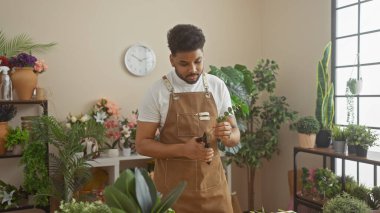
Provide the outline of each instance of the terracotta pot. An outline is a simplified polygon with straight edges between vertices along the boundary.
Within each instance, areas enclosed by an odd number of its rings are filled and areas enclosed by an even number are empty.
[[[305,148],[314,148],[316,141],[316,134],[309,134],[311,135],[299,133],[298,135],[299,143],[300,147]]]
[[[38,75],[33,72],[33,68],[29,67],[15,67],[13,72],[11,72],[11,77],[13,88],[14,88],[19,99],[20,100],[31,100],[33,93],[33,92],[37,85],[37,76]]]
[[[8,122],[0,122],[0,155],[4,155],[6,153],[5,142],[6,138],[8,134]]]

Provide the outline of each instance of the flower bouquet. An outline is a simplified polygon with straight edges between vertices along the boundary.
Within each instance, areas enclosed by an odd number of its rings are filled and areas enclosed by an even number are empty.
[[[31,100],[34,89],[37,87],[37,75],[45,71],[48,67],[43,60],[39,60],[35,57],[29,54],[25,53],[21,53],[16,56],[9,59],[9,65],[12,70],[11,75],[10,75],[13,85],[20,100]]]

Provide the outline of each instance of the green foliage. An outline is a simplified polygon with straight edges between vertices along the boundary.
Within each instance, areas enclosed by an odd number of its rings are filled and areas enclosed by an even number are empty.
[[[339,183],[338,177],[332,171],[328,169],[322,169],[320,168],[316,170],[314,180],[315,178],[315,186],[318,191],[322,196],[323,199],[327,198],[331,198],[340,193],[341,187]]]
[[[330,62],[331,52],[331,41],[326,46],[324,50],[323,57],[318,63],[317,70],[317,92],[316,111],[315,116],[320,123],[322,129],[327,129],[331,130],[332,129],[334,114],[334,87],[329,76],[329,72],[328,67]]]
[[[111,211],[109,207],[99,201],[93,202],[78,202],[74,199],[69,202],[68,202],[61,201],[61,203],[59,207],[59,211],[55,211],[55,213],[111,213]]]
[[[358,125],[352,124],[347,126],[346,131],[347,138],[348,144],[353,145],[357,145],[361,146],[365,149],[367,149],[373,146],[377,143],[375,143],[378,138],[377,134],[371,129],[365,126],[361,125]]]
[[[98,141],[104,140],[105,136],[105,128],[94,120],[83,123],[77,123],[68,128],[63,124],[58,122],[54,117],[48,116],[43,116],[33,120],[31,135],[31,142],[26,145],[24,152],[29,154],[22,156],[22,162],[25,166],[25,174],[24,184],[28,192],[35,193],[40,197],[44,197],[48,194],[54,196],[59,200],[63,200],[68,203],[71,200],[73,195],[90,177],[90,166],[87,162],[89,156],[79,157],[74,153],[83,152],[83,148],[79,141],[90,136]],[[47,150],[47,144],[50,144],[56,148],[57,154],[53,153],[49,153],[50,179],[47,172],[45,159]],[[40,153],[32,153],[38,155],[38,159],[30,155],[34,148],[40,150]],[[36,186],[35,182],[39,182]],[[36,161],[31,161],[31,159]]]
[[[332,136],[334,141],[346,141],[347,136],[346,135],[346,130],[344,128],[337,126],[333,126],[332,132]]]
[[[32,52],[30,51],[42,52],[46,50],[55,45],[57,44],[55,43],[42,44],[34,43],[34,42],[28,35],[24,34],[22,34],[18,35],[11,39],[7,39],[2,31],[0,31],[0,55],[4,55],[8,57],[11,57],[23,52]]]
[[[295,123],[295,127],[296,127],[298,133],[307,134],[317,134],[320,129],[320,125],[318,121],[315,117],[311,116],[305,116],[307,117],[302,117]]]
[[[161,198],[155,187],[155,186],[152,180],[149,176],[146,170],[135,168],[135,175],[131,170],[127,170],[121,173],[121,174],[114,184],[106,187],[105,192],[106,203],[111,209],[113,213],[125,212],[126,213],[167,213],[169,209],[176,201],[182,193],[186,186],[186,182],[182,182],[165,197]]]
[[[345,193],[344,194],[336,196],[330,200],[324,205],[323,210],[324,213],[369,213],[370,211],[369,207],[367,206],[365,202],[362,201],[352,197]]]
[[[17,110],[15,106],[12,104],[1,104],[0,107],[0,122],[7,122],[11,120],[17,114]]]
[[[19,203],[24,199],[28,196],[27,195],[21,186],[18,190],[15,186],[14,186],[10,184],[7,184],[1,180],[0,181],[0,210],[4,210],[15,207],[18,207]]]
[[[246,66],[240,65],[236,65],[233,67],[223,67],[219,68],[212,66],[209,73],[217,76],[224,81],[230,92],[234,113],[238,123],[238,126],[241,132],[241,149],[236,153],[230,152],[226,152],[226,156],[230,158],[229,162],[234,162],[241,166],[246,165],[254,168],[260,166],[262,158],[270,159],[273,153],[278,151],[278,140],[279,130],[282,124],[294,120],[296,113],[290,110],[285,97],[280,97],[274,96],[274,92],[276,85],[276,76],[279,68],[276,62],[268,60],[260,60],[256,66],[251,72]],[[268,99],[259,103],[258,100],[263,93],[268,93]]]
[[[367,201],[368,205],[372,208],[371,209],[375,210],[380,209],[380,187],[376,186],[372,188]]]
[[[16,145],[25,145],[29,139],[29,133],[27,130],[23,130],[19,127],[15,127],[17,128],[9,128],[9,130],[6,140],[5,146],[6,148],[13,147]]]

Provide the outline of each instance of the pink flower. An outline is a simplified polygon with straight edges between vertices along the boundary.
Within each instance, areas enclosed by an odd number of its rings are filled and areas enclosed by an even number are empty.
[[[48,69],[48,67],[45,63],[44,60],[37,60],[35,63],[34,67],[34,71],[38,73],[41,73],[47,69]]]

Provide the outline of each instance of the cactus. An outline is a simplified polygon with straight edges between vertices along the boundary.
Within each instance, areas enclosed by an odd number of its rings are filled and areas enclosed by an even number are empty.
[[[315,116],[320,123],[322,129],[327,129],[331,130],[333,125],[334,111],[334,87],[329,76],[328,66],[330,61],[331,51],[331,41],[326,46],[324,50],[323,58],[319,61],[317,69],[317,92],[316,111]]]

